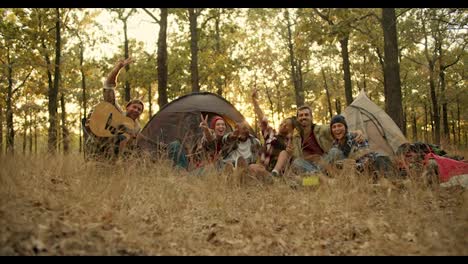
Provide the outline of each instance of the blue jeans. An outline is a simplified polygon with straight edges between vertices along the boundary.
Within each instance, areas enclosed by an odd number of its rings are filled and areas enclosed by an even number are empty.
[[[295,173],[314,173],[320,171],[320,167],[312,162],[306,160],[301,158],[298,158],[293,160],[291,167]]]
[[[180,142],[180,141],[177,140],[172,142],[168,145],[168,156],[173,162],[175,167],[186,169],[188,169],[189,163],[185,149]]]

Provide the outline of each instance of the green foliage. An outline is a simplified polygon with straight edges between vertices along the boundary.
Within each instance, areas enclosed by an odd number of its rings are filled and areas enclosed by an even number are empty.
[[[265,113],[275,124],[285,117],[295,114],[296,104],[291,68],[290,45],[291,43],[296,65],[300,65],[300,75],[306,104],[313,106],[314,122],[327,123],[329,117],[328,100],[324,87],[326,81],[329,92],[332,112],[336,112],[335,102],[340,100],[343,111],[345,99],[340,39],[349,36],[349,53],[353,94],[364,88],[369,97],[380,106],[384,106],[383,52],[384,48],[380,9],[369,8],[363,9],[302,8],[274,9],[265,8],[257,9],[197,8],[199,40],[198,49],[200,90],[219,93],[234,104],[250,121],[255,120],[250,95],[255,86],[259,91],[260,104]],[[411,117],[415,116],[418,135],[431,134],[431,124],[426,124],[424,108],[430,109],[428,58],[433,61],[437,97],[441,104],[446,103],[451,117],[455,117],[456,130],[461,129],[461,138],[456,137],[458,143],[465,144],[463,133],[468,130],[468,115],[466,85],[466,45],[468,41],[466,30],[468,19],[465,8],[440,8],[436,9],[396,9],[401,85],[407,125],[413,127]],[[40,121],[47,113],[48,70],[53,74],[53,66],[44,62],[47,55],[53,65],[55,53],[55,10],[46,8],[1,8],[0,15],[0,106],[5,108],[8,83],[8,68],[12,67],[13,89],[18,88],[12,95],[15,125],[24,124],[24,112],[33,108],[41,130],[48,125]],[[81,70],[85,73],[87,110],[102,99],[102,81],[116,61],[123,58],[122,40],[115,45],[120,51],[108,57],[95,53],[103,46],[110,46],[111,33],[123,40],[122,21],[129,23],[141,20],[141,9],[62,9],[62,58],[60,64],[62,75],[60,91],[65,94],[69,109],[68,121],[73,123],[72,133],[77,133],[79,126],[74,122],[83,111],[82,81]],[[168,100],[172,100],[191,91],[190,72],[190,34],[187,8],[169,9],[167,42],[168,48]],[[153,105],[157,106],[157,51],[149,51],[140,39],[133,39],[129,33],[129,53],[135,60],[128,72],[122,71],[119,77],[117,94],[122,104],[124,81],[129,80],[131,87],[131,97],[141,98],[147,104],[150,97]],[[445,75],[445,91],[441,91],[440,71],[442,67]],[[102,16],[106,17],[107,25],[98,22]],[[291,42],[289,44],[288,25],[291,30]],[[146,14],[146,22],[155,23]],[[146,33],[158,36],[158,30]],[[110,27],[115,29],[110,33],[105,31]],[[428,46],[426,54],[424,47],[425,42]],[[81,52],[85,57],[80,62]],[[27,81],[21,86],[27,75]],[[152,95],[148,95],[150,86]]]

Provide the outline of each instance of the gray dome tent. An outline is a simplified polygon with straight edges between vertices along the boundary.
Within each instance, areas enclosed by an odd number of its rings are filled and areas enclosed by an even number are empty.
[[[201,121],[200,116],[208,114],[208,124],[210,124],[212,118],[217,115],[221,116],[225,119],[226,123],[227,132],[232,131],[236,123],[245,120],[244,116],[229,102],[219,95],[208,92],[196,92],[182,96],[167,104],[154,115],[142,130],[138,140],[138,145],[144,150],[152,152],[157,150],[158,143],[168,144],[175,140],[179,140],[189,151],[193,151],[202,136],[202,131],[199,125]],[[253,134],[252,128],[250,127],[251,133]]]
[[[370,149],[377,152],[391,156],[391,155],[395,154],[399,146],[408,141],[399,128],[387,113],[368,98],[363,90],[362,90],[356,98],[342,113],[346,118],[349,130],[361,130],[369,141]]]

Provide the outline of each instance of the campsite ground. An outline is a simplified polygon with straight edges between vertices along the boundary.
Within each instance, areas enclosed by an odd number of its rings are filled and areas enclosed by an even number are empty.
[[[81,156],[71,155],[63,158],[43,157],[23,157],[17,154],[15,158],[0,156],[0,255],[468,255],[468,193],[461,187],[442,188],[424,186],[414,174],[409,180],[397,182],[382,181],[371,185],[366,178],[347,173],[338,173],[333,184],[294,189],[282,183],[265,186],[245,186],[241,188],[226,184],[220,175],[210,171],[199,177],[188,177],[183,173],[175,173],[165,164],[144,163],[139,166],[118,164],[114,166],[84,162]]]

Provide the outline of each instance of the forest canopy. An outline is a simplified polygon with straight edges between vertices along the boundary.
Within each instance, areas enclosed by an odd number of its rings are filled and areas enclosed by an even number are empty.
[[[60,8],[1,8],[0,26],[0,153],[20,151],[25,153],[82,151],[81,119],[88,115],[93,106],[102,100],[103,79],[118,59],[131,57],[135,60],[118,78],[117,97],[121,105],[133,98],[140,98],[146,105],[141,120],[143,125],[164,105],[180,96],[197,91],[208,91],[222,96],[232,103],[254,127],[256,120],[251,101],[251,91],[257,87],[262,108],[275,126],[285,117],[293,115],[298,106],[305,104],[312,106],[314,122],[327,124],[332,116],[343,111],[360,91],[364,90],[370,99],[386,110],[410,140],[466,146],[468,129],[467,118],[468,93],[466,87],[467,10],[454,8],[414,9],[372,8],[358,9],[308,8],[262,9],[198,8],[120,8],[98,9]]]

